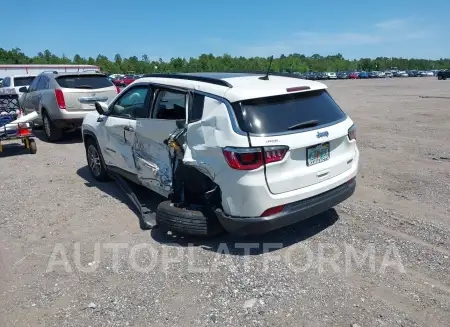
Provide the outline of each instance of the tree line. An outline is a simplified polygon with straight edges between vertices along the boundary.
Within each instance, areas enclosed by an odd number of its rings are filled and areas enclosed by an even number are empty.
[[[228,54],[217,56],[210,54],[203,54],[196,58],[172,58],[168,61],[161,60],[151,60],[145,54],[140,57],[134,56],[124,58],[118,53],[112,59],[100,54],[95,58],[91,57],[85,58],[77,54],[72,58],[62,55],[61,57],[48,50],[39,53],[33,57],[26,56],[19,48],[8,50],[0,48],[0,64],[87,64],[100,66],[101,70],[112,73],[120,73],[133,72],[137,74],[158,72],[162,73],[175,72],[244,71],[264,71],[268,69],[270,58],[260,57],[234,57]],[[394,68],[405,70],[419,70],[442,69],[450,68],[450,58],[442,58],[438,60],[397,58],[385,57],[355,59],[351,60],[344,58],[342,54],[323,56],[316,54],[310,56],[295,53],[287,55],[282,55],[272,60],[271,71],[282,72],[336,71],[365,70],[363,71],[382,70]]]

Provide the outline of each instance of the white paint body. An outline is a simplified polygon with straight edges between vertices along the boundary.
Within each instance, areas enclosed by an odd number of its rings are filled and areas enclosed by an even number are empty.
[[[200,92],[204,92],[205,97],[202,120],[187,124],[187,139],[184,145],[185,153],[183,163],[195,167],[209,177],[220,187],[222,194],[222,206],[227,215],[238,217],[258,217],[267,209],[312,197],[332,189],[352,179],[357,175],[359,162],[359,152],[355,140],[348,139],[348,130],[354,123],[349,117],[331,126],[327,126],[328,136],[318,140],[317,133],[325,128],[277,135],[248,135],[236,129],[230,103],[255,98],[287,94],[287,88],[306,86],[311,89],[302,92],[326,89],[326,85],[318,82],[275,76],[271,76],[269,81],[260,80],[254,76],[223,78],[234,86],[230,88],[209,83],[182,79],[154,77],[140,79],[123,90],[121,95],[136,84],[162,85]],[[84,136],[87,131],[96,136],[106,164],[118,167],[138,176],[143,185],[167,197],[171,181],[161,181],[162,176],[171,179],[171,167],[167,149],[162,142],[176,127],[175,121],[153,119],[119,120],[106,117],[106,122],[98,122],[99,113],[89,113],[84,120],[82,127]],[[249,138],[253,147],[277,145],[287,145],[290,149],[282,161],[271,163],[254,170],[235,170],[230,167],[224,157],[223,152],[224,147],[249,147]],[[330,159],[322,163],[308,167],[305,162],[306,148],[322,142],[330,142]],[[134,133],[126,137],[129,142],[123,143],[123,129],[115,127],[128,123],[133,127]],[[190,110],[187,104],[186,118]]]

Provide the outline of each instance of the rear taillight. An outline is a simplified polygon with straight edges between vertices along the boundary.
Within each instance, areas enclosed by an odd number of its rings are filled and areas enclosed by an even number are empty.
[[[116,86],[117,95],[118,94],[121,92],[120,88]]]
[[[270,147],[248,148],[242,148],[226,147],[223,151],[224,156],[229,166],[234,169],[241,170],[253,170],[259,168],[265,164],[263,163],[270,163],[277,162],[283,160],[289,148],[286,146],[274,146]]]
[[[356,140],[356,127],[357,126],[353,125],[348,129],[348,136],[349,140]]]
[[[57,103],[60,109],[66,109],[66,106],[64,97],[63,92],[59,89],[55,89],[55,94]]]
[[[268,163],[277,162],[283,160],[289,148],[286,146],[273,146],[271,147],[264,147],[265,155],[265,162]]]
[[[21,136],[26,136],[31,135],[31,131],[27,124],[28,123],[19,123],[18,126],[18,134]]]
[[[252,170],[256,169],[264,165],[263,158],[261,148],[234,148],[228,147],[223,150],[223,153],[228,164],[231,168],[239,170]]]

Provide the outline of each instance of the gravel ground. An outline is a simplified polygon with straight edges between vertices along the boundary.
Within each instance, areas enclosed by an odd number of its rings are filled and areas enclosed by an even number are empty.
[[[114,183],[99,184],[90,177],[85,161],[84,149],[78,134],[56,145],[38,140],[38,154],[29,155],[17,147],[7,146],[0,156],[0,326],[325,326],[449,326],[450,316],[450,144],[448,140],[450,125],[450,102],[448,98],[450,83],[430,78],[407,78],[387,80],[328,81],[331,93],[357,124],[361,161],[357,192],[352,198],[332,210],[296,225],[263,236],[238,239],[226,235],[213,239],[188,239],[155,231],[140,231],[138,217]]]

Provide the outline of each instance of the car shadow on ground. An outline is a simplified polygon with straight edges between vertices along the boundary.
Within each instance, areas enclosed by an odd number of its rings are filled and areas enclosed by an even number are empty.
[[[334,224],[340,219],[335,209],[329,209],[323,213],[289,226],[263,234],[258,235],[238,236],[224,233],[212,238],[197,237],[179,236],[169,232],[169,233],[157,228],[152,230],[151,235],[154,240],[160,243],[167,245],[187,247],[190,246],[197,246],[210,251],[223,254],[239,256],[248,255],[257,255],[278,250],[303,241],[321,232]],[[246,253],[245,247],[251,247],[250,253]]]
[[[135,213],[137,217],[140,217],[140,213],[131,201],[125,196],[123,192],[113,179],[103,182],[97,181],[92,175],[88,166],[85,166],[77,170],[77,175],[84,179],[86,187],[95,187],[106,194],[120,201],[125,204]]]
[[[305,240],[321,232],[334,224],[338,221],[339,216],[333,208],[320,214],[300,222],[265,234],[245,236],[239,236],[223,233],[214,237],[198,237],[181,235],[158,228],[151,229],[150,234],[154,241],[165,245],[180,247],[196,246],[214,252],[233,255],[259,255],[266,252],[272,252],[287,247]],[[103,192],[127,205],[136,215],[142,230],[148,229],[143,222],[141,216],[140,212],[115,181],[102,182],[96,181],[91,174],[88,166],[84,166],[77,171],[77,174],[84,179],[86,187],[96,187]],[[148,197],[145,206],[154,214],[158,205],[165,199],[157,194],[147,190]],[[253,242],[250,253],[245,253],[244,247]],[[270,248],[267,246],[271,244]]]
[[[82,143],[83,141],[80,129],[75,131],[67,133],[64,133],[62,137],[59,141],[53,143],[58,144],[69,144]],[[42,142],[49,143],[45,135],[45,132],[41,129],[33,129],[33,135]]]

